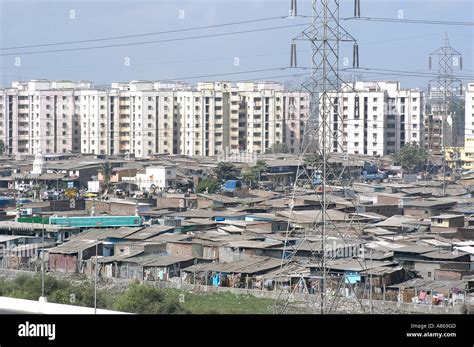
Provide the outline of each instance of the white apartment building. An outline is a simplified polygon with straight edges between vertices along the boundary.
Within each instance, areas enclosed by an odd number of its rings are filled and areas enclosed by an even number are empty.
[[[416,142],[422,144],[424,140],[423,103],[423,95],[421,91],[409,89],[400,89],[400,82],[357,82],[345,85],[340,93],[329,93],[330,102],[326,103],[329,110],[329,117],[328,122],[330,129],[327,135],[327,147],[333,152],[346,152],[350,154],[364,154],[374,156],[380,156],[397,152],[405,143]]]
[[[474,139],[474,82],[470,82],[467,86],[465,94],[465,139],[467,144],[467,139]]]
[[[5,145],[8,154],[33,154],[40,150],[46,153],[64,153],[70,151],[78,151],[80,145],[79,141],[80,137],[75,109],[74,89],[78,87],[85,87],[89,86],[88,82],[72,82],[64,81],[52,82],[44,80],[34,80],[27,82],[14,82],[10,88],[0,90],[0,135]]]
[[[129,154],[138,157],[148,157],[157,153],[202,156],[211,156],[226,153],[263,153],[276,144],[285,144],[290,153],[298,153],[303,134],[303,129],[309,113],[309,93],[284,91],[282,84],[266,82],[254,83],[244,82],[233,85],[229,82],[218,82],[200,83],[195,88],[180,82],[166,82],[132,81],[128,83],[112,83],[110,88],[96,89],[88,82],[34,80],[29,82],[14,82],[11,88],[0,89],[0,135],[8,149],[9,154],[23,153],[32,154],[41,149],[44,153],[63,153],[69,151],[104,155]]]

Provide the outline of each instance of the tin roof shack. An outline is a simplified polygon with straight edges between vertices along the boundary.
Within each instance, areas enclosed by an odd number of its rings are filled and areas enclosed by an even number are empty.
[[[383,287],[384,280],[385,282],[397,281],[401,278],[405,278],[405,273],[403,269],[394,262],[390,261],[382,261],[371,259],[347,259],[339,259],[331,260],[326,263],[326,269],[331,279],[330,284],[335,290],[343,283],[343,288],[345,288],[345,295],[349,297],[354,295],[354,291],[353,284],[359,284],[368,283],[370,276],[369,270],[372,270],[374,274],[378,275],[378,281],[374,279],[374,275],[372,278],[372,283],[381,283]],[[310,276],[321,276],[321,264],[317,263],[311,263],[305,266],[310,269]],[[376,292],[381,293],[383,288],[379,288]]]
[[[403,203],[404,216],[411,216],[419,218],[426,218],[438,215],[449,210],[455,206],[457,202],[455,200],[447,199],[437,199],[433,200],[414,200]]]
[[[252,221],[256,223],[250,226],[247,226],[247,229],[255,229],[266,230],[274,232],[284,231],[286,232],[288,224],[288,220],[282,217],[278,217],[274,214],[268,213],[260,213],[256,214],[245,216],[245,221]]]
[[[255,288],[262,289],[263,285],[262,281],[259,277],[271,271],[281,267],[282,263],[281,259],[277,259],[264,257],[248,257],[248,258],[236,261],[230,262],[210,263],[193,265],[182,270],[182,278],[184,282],[188,283],[204,285],[212,285],[218,287],[225,287],[244,288],[251,289]]]
[[[375,227],[382,228],[399,233],[407,233],[419,231],[428,231],[430,226],[430,222],[420,220],[412,217],[395,215],[381,222],[371,225],[371,227]]]
[[[152,207],[152,203],[148,203],[142,202],[136,203],[135,201],[119,199],[111,199],[109,200],[86,200],[85,205],[86,211],[90,214],[94,205],[95,214],[100,214],[105,213],[111,215],[123,216],[128,215],[135,215],[138,208],[138,213],[146,213]],[[153,205],[155,204],[153,200]]]
[[[470,254],[459,251],[436,250],[434,251],[422,254],[422,259],[415,261],[415,266],[414,270],[426,279],[435,279],[435,272],[438,270],[447,270],[454,271],[469,272],[471,268]]]
[[[397,297],[399,302],[408,303],[443,305],[452,304],[452,300],[457,304],[462,304],[464,302],[464,296],[467,290],[468,280],[454,281],[435,281],[427,279],[416,278],[407,281],[389,286],[387,286],[387,292],[392,293]]]
[[[474,240],[474,226],[470,226],[468,227],[458,228],[456,232],[451,232],[443,233],[443,237],[448,238],[456,238],[462,240]]]
[[[184,194],[176,194],[162,193],[162,195],[156,198],[156,207],[159,209],[167,209],[171,211],[185,211],[188,209],[193,209],[197,208],[198,204],[197,202],[198,200],[196,195]]]
[[[429,279],[433,279],[434,277],[435,270],[440,269],[446,269],[469,270],[470,266],[470,255],[466,253],[457,251],[450,251],[437,249],[433,247],[425,247],[414,245],[395,249],[393,250],[394,254],[394,260],[397,261],[407,269],[415,272],[424,278]]]
[[[421,246],[414,244],[409,244],[401,247],[393,248],[393,257],[394,261],[396,261],[401,265],[408,270],[415,271],[415,261],[423,259],[421,254],[432,252],[438,250],[434,247],[426,246]]]
[[[17,269],[29,269],[29,260],[37,256],[36,242],[40,242],[41,238],[26,236],[4,235],[0,235],[0,268]],[[47,243],[45,247],[51,247]]]
[[[403,282],[410,278],[406,270],[401,266],[382,266],[362,271],[361,273],[368,283],[371,283],[373,288],[374,294],[383,294],[386,290],[386,286],[387,286]],[[384,299],[381,295],[373,297],[375,299]]]
[[[106,274],[113,273],[115,277],[125,279],[133,279],[151,281],[167,281],[174,277],[180,277],[180,270],[184,267],[188,267],[196,263],[196,258],[183,256],[175,256],[164,254],[159,255],[155,254],[150,255],[141,255],[129,257],[122,257],[107,259],[105,258],[101,260],[102,265]]]
[[[402,214],[402,210],[399,206],[398,204],[384,204],[378,203],[376,204],[361,204],[356,206],[356,212],[361,213],[375,213],[384,216],[389,217]]]
[[[431,232],[446,231],[450,230],[455,231],[459,228],[464,227],[465,222],[463,215],[443,214],[444,215],[432,216],[431,219]]]
[[[249,257],[256,256],[265,256],[275,248],[283,245],[283,243],[279,241],[260,241],[244,240],[240,240],[227,243],[219,247],[219,262],[230,262],[245,259]],[[281,250],[276,250],[276,255],[281,255]]]
[[[0,234],[11,235],[23,235],[28,236],[41,237],[44,229],[45,239],[49,240],[50,239],[58,242],[62,242],[66,239],[81,232],[79,228],[60,225],[55,225],[39,223],[25,223],[13,221],[0,221]]]
[[[101,241],[97,242],[92,240],[71,240],[59,246],[52,248],[48,251],[49,257],[49,270],[53,272],[74,273],[83,273],[85,263],[83,261],[87,260],[96,255],[96,247],[100,256],[103,251],[103,242]]]
[[[219,248],[218,243],[194,238],[192,240],[186,241],[187,240],[179,241],[170,241],[166,243],[166,250],[170,255],[179,256],[184,256],[215,261],[219,260],[220,252]]]
[[[33,243],[15,246],[7,251],[2,260],[2,267],[5,268],[15,270],[19,270],[40,271],[41,267],[41,260],[42,248],[43,244],[39,242],[37,243]],[[45,255],[45,261],[47,264],[48,258],[46,253],[48,248],[55,246],[51,243],[44,243]]]

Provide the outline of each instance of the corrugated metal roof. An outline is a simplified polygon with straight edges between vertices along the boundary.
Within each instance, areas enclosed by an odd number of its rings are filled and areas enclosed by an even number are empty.
[[[281,259],[261,257],[249,257],[245,259],[233,262],[223,263],[217,263],[199,264],[188,267],[183,270],[189,272],[206,272],[241,273],[251,274],[269,270],[274,269],[281,266],[282,262]]]
[[[56,247],[50,249],[49,251],[50,255],[51,253],[70,254],[78,253],[82,251],[91,247],[95,246],[96,243],[95,240],[72,240]],[[98,244],[99,244],[103,243],[99,241]]]

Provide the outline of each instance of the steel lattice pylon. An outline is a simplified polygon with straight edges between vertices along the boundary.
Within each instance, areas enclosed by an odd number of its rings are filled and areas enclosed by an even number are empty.
[[[453,91],[456,83],[461,86],[460,91],[462,92],[462,81],[454,76],[454,69],[462,69],[462,54],[450,46],[448,34],[445,32],[445,41],[444,46],[431,53],[429,57],[429,68],[432,69],[432,62],[433,58],[438,60],[438,75],[435,79],[431,80],[428,88],[428,92],[431,93],[432,84],[436,84],[436,96],[434,97],[437,108],[436,113],[442,117],[442,127],[441,142],[443,158],[443,195],[446,195],[446,172],[445,168],[446,164],[446,143],[448,131],[446,126],[450,100],[454,96]]]
[[[327,262],[332,260],[335,256],[334,250],[328,242],[328,231],[337,234],[338,238],[344,242],[351,236],[350,230],[358,223],[352,219],[345,221],[346,231],[340,226],[335,224],[328,213],[329,202],[327,197],[329,192],[338,189],[344,193],[349,192],[345,186],[348,182],[343,181],[344,173],[344,168],[339,172],[335,172],[329,165],[330,158],[334,151],[341,153],[346,162],[348,158],[343,127],[336,129],[331,129],[330,124],[331,117],[337,118],[342,126],[343,120],[340,93],[343,87],[353,89],[343,82],[339,74],[339,46],[341,42],[354,42],[354,67],[358,67],[358,47],[356,41],[339,23],[339,0],[312,0],[312,6],[313,16],[311,25],[293,40],[300,40],[311,41],[311,76],[302,86],[310,95],[310,115],[305,127],[299,158],[299,165],[290,200],[290,211],[288,215],[288,225],[282,259],[282,269],[292,260],[301,247],[310,245],[309,239],[319,238],[320,250],[315,250],[309,247],[313,259],[318,270],[320,282],[319,295],[314,295],[319,302],[320,314],[328,313],[337,307],[337,295],[327,294],[331,289],[326,287],[328,271]],[[301,181],[309,183],[312,193],[317,192],[321,209],[316,215],[310,227],[305,227],[297,245],[293,245],[288,242],[294,232],[292,224],[298,224],[293,211],[296,196],[303,191],[299,185]],[[315,171],[320,175],[320,184],[315,184],[313,179]],[[292,49],[292,64],[297,60],[293,55],[297,51],[293,42]],[[283,313],[288,306],[289,298],[279,312]],[[306,156],[311,155],[313,159],[309,165]],[[338,290],[345,278],[341,278],[337,287]],[[358,234],[360,238],[360,225],[357,225]],[[366,266],[361,265],[365,270]]]

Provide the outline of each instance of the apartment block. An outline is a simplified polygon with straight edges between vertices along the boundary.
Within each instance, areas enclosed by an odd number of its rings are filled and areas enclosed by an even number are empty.
[[[211,156],[226,153],[263,153],[276,145],[285,145],[290,153],[298,153],[309,111],[309,96],[306,92],[285,91],[281,84],[269,82],[250,83],[244,82],[233,85],[229,82],[216,82],[200,83],[195,87],[178,82],[132,81],[128,83],[114,83],[108,88],[95,88],[88,82],[81,82],[36,80],[28,82],[15,82],[12,87],[0,90],[0,134],[11,155],[16,153],[33,154],[40,149],[46,153],[78,152],[104,155],[129,154],[138,157],[148,157],[156,153],[201,156]]]
[[[467,142],[468,139],[474,139],[474,82],[472,82],[467,84],[467,87],[465,93],[465,141]]]
[[[80,147],[79,123],[75,111],[74,89],[78,87],[89,87],[88,82],[72,82],[64,81],[53,82],[42,80],[34,80],[27,82],[14,82],[11,88],[0,90],[0,104],[1,124],[0,135],[6,147],[6,151],[9,155],[24,154],[33,154],[40,150],[46,153],[64,153],[70,151],[78,151]]]
[[[420,144],[424,144],[424,122],[423,118],[424,112],[423,94],[420,90],[400,89],[400,82],[358,82],[351,84],[346,84],[339,93],[329,93],[329,98],[325,101],[328,112],[328,124],[330,128],[326,139],[327,148],[334,152],[346,152],[350,154],[361,154],[379,156],[395,153],[407,143],[415,142]],[[318,115],[318,124],[321,123],[323,100],[320,104],[320,115]]]

